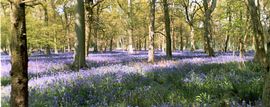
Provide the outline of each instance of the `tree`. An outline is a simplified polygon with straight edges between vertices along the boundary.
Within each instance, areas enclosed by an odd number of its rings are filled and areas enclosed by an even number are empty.
[[[156,0],[151,0],[150,3],[150,16],[149,14],[150,18],[149,31],[149,40],[150,44],[149,42],[148,58],[148,62],[153,63],[154,63],[154,37],[155,33],[154,35],[155,29],[155,4]]]
[[[230,31],[230,30],[232,26],[232,21],[231,23],[232,19],[231,4],[230,3],[232,2],[228,2],[226,3],[228,7],[226,13],[227,11],[226,15],[227,13],[229,24],[229,28],[227,30],[225,39],[224,48],[224,52],[227,52],[228,48],[228,44],[230,39],[230,33],[229,35]]]
[[[184,13],[186,18],[186,22],[187,22],[190,28],[190,32],[191,46],[191,51],[195,50],[196,49],[195,40],[194,35],[195,37],[194,33],[195,29],[194,31],[194,25],[196,12],[200,9],[197,5],[196,7],[196,2],[195,2],[188,0],[181,0],[181,2],[180,0],[181,4],[184,8]]]
[[[86,54],[88,57],[89,51],[89,50],[91,42],[92,27],[93,17],[93,0],[88,0],[84,1],[86,2],[86,7],[87,15],[88,21],[87,19],[88,25],[88,30],[89,28],[88,35],[87,43],[86,46],[87,44],[86,49]]]
[[[214,0],[203,0],[204,14],[204,22],[203,20],[204,26],[204,44],[205,50],[209,56],[214,56],[214,51],[211,45],[212,44],[211,41],[212,43],[211,36],[212,36],[211,27],[210,20],[211,22],[211,15],[214,10],[216,6],[216,2],[218,1]],[[209,6],[209,2],[211,1],[210,9]]]
[[[11,46],[10,44],[11,50],[11,58],[12,56],[11,65],[12,65],[11,70],[11,97],[10,104],[11,102],[11,107],[27,107],[28,105],[28,70],[27,72],[28,66],[27,43],[26,32],[25,9],[25,5],[24,0],[14,0],[12,1],[11,2],[11,12],[12,10],[11,17],[12,26],[11,31]]]
[[[81,68],[86,66],[85,59],[85,21],[84,14],[85,16],[84,11],[84,4],[83,0],[76,0],[76,6],[75,23],[75,29],[77,40],[76,39],[75,50],[75,58],[73,63],[75,67]]]
[[[166,41],[166,57],[169,59],[173,58],[172,57],[171,41],[170,26],[170,18],[169,11],[168,2],[167,0],[163,0],[163,11],[164,17],[165,27]]]
[[[270,86],[269,84],[270,80],[269,63],[269,51],[270,43],[266,43],[268,44],[267,47],[268,48],[265,52],[264,43],[264,34],[263,27],[260,21],[260,16],[259,0],[256,4],[254,1],[250,0],[248,0],[248,6],[251,17],[252,24],[254,36],[255,38],[255,48],[256,52],[254,58],[254,60],[260,63],[265,66],[267,71],[265,77],[265,83],[263,91],[263,104],[265,107],[269,107],[270,105]]]
[[[129,24],[127,34],[128,32],[128,53],[132,54],[133,52],[133,39],[132,41],[133,37],[133,15],[132,17],[133,13],[132,0],[128,0],[128,21],[129,19],[128,24]]]
[[[269,67],[270,61],[269,55],[270,55],[269,51],[270,47],[270,41],[268,41],[267,46],[267,50],[265,50],[265,44],[264,46],[265,41],[264,30],[262,24],[260,20],[260,10],[259,6],[260,4],[258,0],[256,4],[254,0],[247,0],[248,4],[248,7],[251,18],[252,25],[254,37],[255,37],[255,48],[256,52],[254,58],[255,61],[258,62],[266,68],[266,72],[264,81],[265,83],[263,91],[263,106],[268,107],[270,107],[270,74]]]

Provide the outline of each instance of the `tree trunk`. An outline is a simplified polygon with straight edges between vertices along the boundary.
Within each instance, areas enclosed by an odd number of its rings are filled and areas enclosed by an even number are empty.
[[[242,39],[240,37],[239,39],[239,49],[240,53],[239,54],[240,58],[243,58],[244,56],[244,44]]]
[[[75,58],[73,63],[75,66],[76,67],[81,68],[86,66],[85,61],[85,26],[84,9],[84,4],[83,0],[76,0],[76,5],[75,22],[75,28],[77,40],[76,39]]]
[[[128,53],[130,54],[134,53],[133,47],[132,43],[133,45],[133,41],[132,37],[133,35],[132,34],[132,30],[128,30]]]
[[[227,9],[227,13],[229,20],[229,30],[225,33],[227,33],[225,38],[224,51],[225,52],[227,52],[228,48],[228,44],[230,40],[230,30],[232,26],[231,20],[232,20],[231,10],[230,5],[228,2],[227,4],[229,7],[228,11]]]
[[[270,57],[270,41],[268,41],[267,46],[267,50],[268,64],[266,68],[265,80],[263,81],[265,82],[264,84],[263,95],[263,99],[262,97],[263,101],[263,105],[266,107],[270,107],[270,59],[269,61]]]
[[[57,54],[58,54],[57,41],[57,39],[56,34],[57,36],[55,29],[54,32],[54,53]]]
[[[230,35],[228,33],[225,38],[224,51],[225,52],[227,52],[228,48],[229,38],[230,40]]]
[[[93,6],[92,8],[93,4],[93,0],[87,0],[85,1],[86,3],[87,16],[88,20],[88,30],[89,28],[87,40],[86,53],[87,57],[88,56],[90,52],[89,50],[91,43],[92,28],[93,24],[92,25],[93,19]]]
[[[10,72],[11,78],[11,97],[10,101],[11,107],[27,107],[28,105],[28,75],[27,71],[28,67],[27,43],[26,30],[25,9],[25,3],[20,3],[25,0],[13,0],[13,3],[11,3],[11,21],[12,25],[11,34],[11,45],[10,43],[11,51],[11,74]]]
[[[94,48],[93,52],[96,53],[98,52],[98,37],[97,39],[98,31],[98,30],[95,26],[94,31]]]
[[[172,51],[174,51],[176,50],[175,43],[176,39],[175,41],[175,35],[174,22],[172,15],[171,16],[171,21],[170,19],[171,23],[171,28],[172,36],[171,34],[172,42],[172,49],[171,47]],[[174,6],[174,5],[173,4],[173,6]]]
[[[170,26],[170,20],[169,9],[168,5],[167,0],[163,0],[163,7],[165,23],[166,40],[166,57],[169,59],[173,58],[172,57],[171,41]]]
[[[66,5],[64,5],[63,10],[64,14],[65,28],[65,38],[67,38],[67,48],[69,53],[70,51],[70,44],[69,41],[70,43],[69,36],[70,38],[69,33],[69,25],[68,21],[69,21],[67,12],[66,7]]]
[[[151,0],[150,5],[150,16],[149,20],[150,18],[149,31],[149,42],[148,57],[148,62],[153,63],[154,63],[154,43],[155,27],[155,4],[156,0]]]
[[[132,14],[133,16],[132,11],[133,13],[132,9],[133,11],[132,7],[133,9],[132,4],[132,0],[128,0],[128,19],[129,17],[128,21],[129,19],[128,24],[129,24],[128,27],[128,32],[127,30],[128,36],[128,53],[130,54],[134,53],[133,48],[133,21]]]
[[[187,35],[185,35],[185,45],[184,49],[188,49],[189,45],[189,36]]]
[[[249,11],[251,18],[254,35],[255,43],[255,48],[256,52],[254,58],[254,60],[260,62],[261,64],[265,64],[265,60],[263,60],[266,56],[264,46],[264,41],[263,28],[259,18],[258,8],[259,9],[255,4],[256,3],[252,0],[248,0]]]
[[[147,48],[147,36],[145,36],[144,43],[144,49],[146,52]]]
[[[48,17],[48,10],[46,5],[42,5],[44,12],[44,19],[45,27],[48,27],[48,20],[49,22]],[[51,53],[50,49],[50,45],[48,41],[46,45],[45,44],[46,51],[45,49],[45,54],[50,55]],[[47,35],[49,39],[49,34],[47,30],[45,33],[46,37]]]
[[[264,85],[262,101],[263,99],[263,106],[266,107],[270,107],[270,79],[269,64],[270,60],[269,53],[270,45],[270,41],[268,41],[267,46],[267,51],[265,50],[264,41],[263,27],[260,20],[260,9],[258,5],[260,4],[258,0],[256,4],[254,0],[247,0],[248,2],[248,7],[251,18],[252,26],[254,34],[255,44],[255,48],[256,52],[254,58],[255,61],[258,62],[266,68],[266,73],[264,79],[265,85]]]
[[[138,42],[138,48],[140,52],[142,49],[142,43],[140,38]]]
[[[190,27],[191,31],[190,30],[190,35],[191,39],[190,37],[191,41],[191,51],[194,51],[196,49],[195,44],[194,32],[194,28],[192,24]]]
[[[113,48],[113,35],[110,39],[110,52],[112,52]]]
[[[210,22],[211,18],[211,15],[214,10],[216,6],[216,0],[211,0],[211,5],[209,9],[209,1],[207,0],[203,0],[203,6],[205,10],[204,15],[204,40],[205,51],[207,52],[208,56],[214,56],[214,51],[211,45],[211,26]]]
[[[180,50],[183,51],[184,46],[183,39],[183,35],[180,35]]]
[[[162,36],[162,53],[165,53],[166,49],[166,42],[165,44],[166,37],[164,35],[160,35]]]

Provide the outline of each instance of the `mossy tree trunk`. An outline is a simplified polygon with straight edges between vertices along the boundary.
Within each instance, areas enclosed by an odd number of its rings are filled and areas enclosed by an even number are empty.
[[[27,107],[28,105],[28,75],[27,71],[28,65],[27,44],[26,30],[25,9],[25,5],[24,0],[13,0],[11,4],[11,21],[12,25],[11,34],[11,46],[10,44],[11,50],[11,66],[12,64],[11,71],[11,100],[10,98],[11,107]]]
[[[211,45],[212,44],[211,35],[212,34],[211,31],[211,25],[210,23],[211,19],[211,15],[214,10],[216,6],[216,2],[217,2],[216,0],[203,0],[203,6],[205,11],[204,12],[204,22],[203,20],[204,24],[204,42],[205,50],[209,57],[210,56],[214,56],[214,51]],[[211,6],[209,6],[210,3],[209,2],[211,1]]]
[[[269,70],[270,58],[270,41],[268,40],[267,46],[267,50],[265,50],[265,40],[263,30],[264,30],[260,20],[260,4],[258,0],[256,4],[254,0],[247,0],[249,13],[250,13],[252,25],[254,37],[255,43],[255,48],[256,52],[254,58],[255,61],[258,62],[266,68],[266,72],[264,76],[264,83],[263,96],[262,98],[264,107],[270,107],[270,74]]]

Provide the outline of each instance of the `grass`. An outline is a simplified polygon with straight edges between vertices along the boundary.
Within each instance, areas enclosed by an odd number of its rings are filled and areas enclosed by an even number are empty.
[[[138,73],[132,74],[125,74],[120,80],[116,74],[111,73],[109,74],[92,76],[88,78],[78,78],[71,86],[64,86],[59,83],[53,84],[53,88],[48,88],[41,91],[40,90],[30,89],[29,97],[29,102],[30,106],[38,107],[41,106],[50,106],[54,105],[71,107],[74,106],[132,106],[175,105],[190,106],[190,104],[196,105],[201,104],[207,104],[215,106],[225,106],[232,102],[241,103],[243,100],[250,104],[254,105],[256,101],[260,101],[262,95],[263,79],[263,71],[259,65],[251,62],[239,63],[233,62],[235,63],[198,65],[193,65],[197,67],[185,66],[182,70],[174,69],[170,71],[160,69],[157,71],[147,73],[143,75]],[[8,106],[8,104],[2,100],[2,106]],[[77,84],[79,83],[85,83],[83,84]]]
[[[10,77],[2,77],[1,79],[0,77],[1,82],[1,86],[5,86],[9,84],[10,84]]]

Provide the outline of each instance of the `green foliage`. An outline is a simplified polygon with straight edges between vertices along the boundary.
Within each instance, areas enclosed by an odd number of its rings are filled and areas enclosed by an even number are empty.
[[[5,86],[9,84],[10,84],[10,78],[8,77],[2,77],[1,79],[0,77],[1,82],[1,86]]]
[[[183,105],[188,106],[191,104],[207,104],[219,106],[227,104],[232,101],[242,103],[240,102],[245,101],[253,104],[261,98],[263,82],[262,78],[263,74],[263,70],[259,69],[258,65],[251,62],[244,63],[245,67],[242,63],[238,63],[221,64],[211,64],[199,66],[199,67],[195,69],[187,67],[180,71],[177,70],[168,72],[164,71],[151,72],[144,75],[138,74],[126,74],[120,79],[117,74],[111,73],[103,75],[98,75],[87,78],[79,78],[71,85],[63,87],[63,83],[57,83],[53,84],[53,88],[44,88],[42,92],[36,91],[30,88],[30,106],[48,106],[52,105],[67,106],[81,106],[85,105],[100,106],[135,106],[172,105]],[[78,84],[80,81],[90,81],[86,84]],[[46,100],[48,99],[55,99],[53,100]]]

